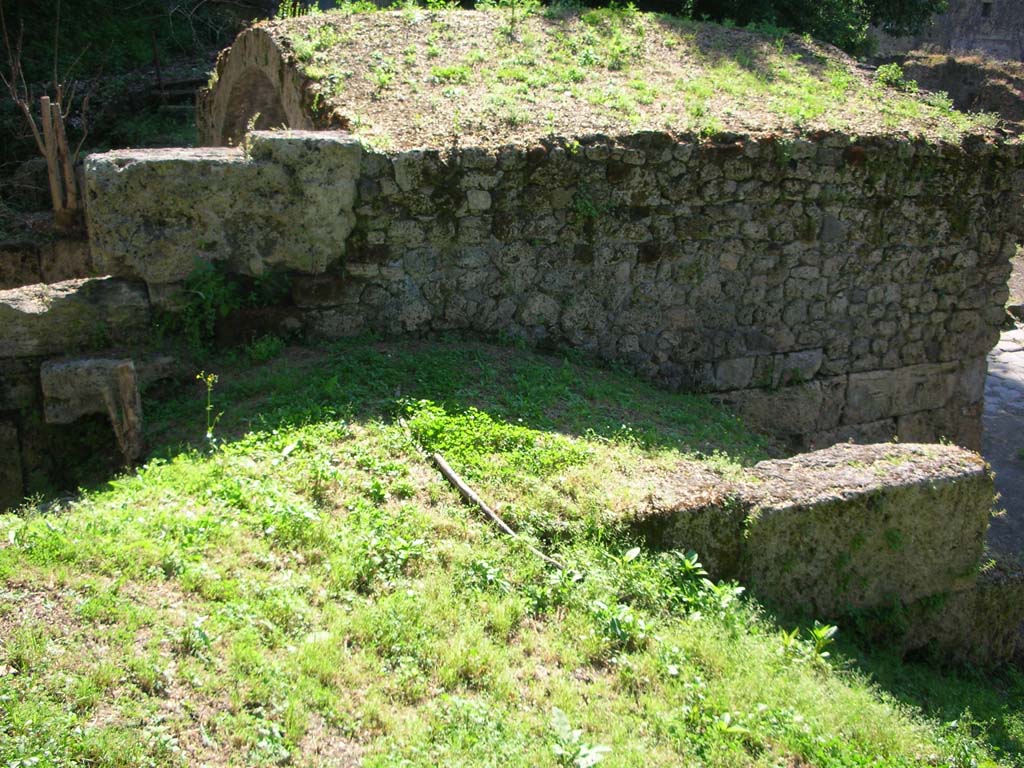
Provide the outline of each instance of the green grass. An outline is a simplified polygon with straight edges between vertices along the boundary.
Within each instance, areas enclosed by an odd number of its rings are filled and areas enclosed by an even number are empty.
[[[643,498],[645,478],[691,460],[733,474],[765,455],[765,443],[705,399],[661,392],[620,372],[595,369],[580,358],[552,358],[453,338],[442,342],[348,342],[316,351],[268,347],[268,361],[254,366],[247,353],[205,364],[220,374],[212,399],[221,416],[214,445],[205,445],[205,389],[197,382],[171,399],[146,400],[151,442],[166,444],[158,459],[57,511],[0,516],[0,764],[95,765],[296,764],[573,766],[598,758],[614,766],[798,766],[1021,765],[1023,680],[1018,672],[991,676],[898,663],[886,655],[867,657],[850,644],[826,657],[808,629],[786,632],[735,584],[708,582],[691,554],[649,551],[631,536],[622,515]],[[567,565],[559,572],[499,533],[446,485],[425,454],[438,450],[532,544]]]
[[[278,31],[289,41],[308,77],[324,82],[324,98],[332,98],[330,83],[342,72],[368,70],[367,77],[379,85],[380,72],[367,64],[383,50],[394,59],[387,83],[358,114],[370,131],[387,130],[402,142],[402,120],[411,101],[415,111],[438,108],[438,96],[457,101],[464,120],[460,131],[486,141],[492,125],[557,134],[575,127],[545,124],[544,115],[576,113],[601,130],[650,128],[711,134],[723,130],[798,132],[813,129],[840,130],[857,136],[900,129],[929,137],[957,140],[965,133],[993,127],[993,116],[957,113],[946,98],[887,86],[888,79],[874,80],[858,72],[851,61],[812,41],[769,26],[744,30],[662,14],[642,13],[630,5],[565,12],[529,6],[468,11],[428,11],[409,4],[400,12],[342,11],[282,24]],[[352,104],[337,102],[338,109],[352,109]],[[371,52],[363,41],[376,40]]]

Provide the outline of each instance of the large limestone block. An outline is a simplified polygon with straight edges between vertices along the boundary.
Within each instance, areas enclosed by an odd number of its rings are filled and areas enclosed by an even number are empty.
[[[886,605],[894,601],[909,603],[937,593],[963,590],[972,585],[982,553],[994,492],[992,478],[980,456],[951,445],[886,444],[865,446],[841,445],[785,460],[762,462],[752,472],[759,482],[746,489],[743,497],[751,504],[745,527],[743,576],[763,599],[822,616],[834,615],[853,609]]]
[[[49,285],[40,284],[0,292],[0,358],[46,356],[140,340],[148,330],[150,315],[147,291],[141,284],[111,278],[66,281]]]
[[[647,508],[637,515],[644,530],[660,545],[696,550],[715,577],[743,579],[766,602],[820,617],[831,617],[855,609],[914,603],[933,595],[958,592],[972,587],[979,566],[994,493],[992,478],[980,455],[949,445],[894,444],[860,445],[846,444],[781,460],[763,462],[750,469],[745,481],[725,482],[720,478],[694,485],[689,469],[681,470],[686,482],[670,483],[650,497]]]
[[[909,366],[893,370],[875,371],[850,374],[847,395],[845,422],[851,424],[864,423],[894,416],[941,408],[947,404],[954,395],[961,371],[958,363],[940,363]]]
[[[98,269],[109,274],[139,277],[154,286],[183,281],[201,261],[226,261],[235,273],[257,276],[278,268],[317,275],[340,263],[356,219],[353,212],[362,151],[360,143],[343,132],[252,132],[248,138],[249,153],[228,148],[140,150],[121,150],[89,156],[85,163],[89,227],[93,257]]]
[[[846,391],[846,377],[832,377],[774,389],[747,389],[715,395],[716,399],[735,411],[753,428],[774,434],[799,440],[807,435],[838,427]]]
[[[46,361],[41,367],[40,377],[44,401],[44,416],[47,423],[69,424],[89,414],[106,413],[109,417],[121,451],[127,462],[133,461],[141,455],[143,446],[142,407],[135,366],[131,359],[83,358],[79,359]]]

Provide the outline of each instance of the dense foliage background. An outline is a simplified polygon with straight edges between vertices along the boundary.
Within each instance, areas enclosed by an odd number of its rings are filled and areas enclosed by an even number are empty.
[[[696,17],[706,16],[719,21],[730,19],[741,25],[753,23],[773,24],[800,32],[805,32],[853,53],[869,53],[869,25],[875,24],[891,34],[906,34],[916,32],[935,14],[944,11],[948,0],[684,0],[684,11]]]

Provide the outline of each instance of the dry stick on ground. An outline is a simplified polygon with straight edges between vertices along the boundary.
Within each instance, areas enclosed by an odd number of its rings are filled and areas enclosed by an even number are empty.
[[[544,561],[560,570],[564,570],[564,566],[560,563],[526,542],[492,510],[482,501],[479,497],[451,467],[439,453],[433,453],[432,459],[445,478],[455,487],[466,501],[475,505],[506,534],[521,541],[530,551]]]

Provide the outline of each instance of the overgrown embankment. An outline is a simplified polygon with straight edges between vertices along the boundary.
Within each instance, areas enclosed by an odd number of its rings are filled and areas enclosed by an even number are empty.
[[[615,521],[615,511],[637,500],[623,494],[623,478],[653,477],[686,460],[695,472],[738,475],[764,452],[760,442],[703,399],[656,391],[624,375],[480,344],[350,341],[325,351],[281,353],[269,343],[250,347],[245,360],[220,361],[213,389],[214,445],[176,450],[72,504],[0,517],[0,758],[62,765],[295,764],[572,766],[603,755],[606,765],[993,765],[1021,766],[1024,679],[1012,671],[991,677],[895,663],[885,653],[865,658],[852,645],[837,657],[830,627],[782,628],[732,583],[709,584],[693,555],[641,549]],[[422,449],[439,450],[520,532],[568,566],[553,570],[466,508],[425,459]],[[206,431],[204,387],[151,407],[151,440],[171,443]],[[872,684],[858,668],[879,673]]]
[[[310,108],[323,120],[333,119],[386,148],[489,146],[532,141],[548,136],[577,137],[594,133],[613,135],[649,130],[713,134],[724,131],[752,135],[830,130],[862,135],[895,132],[957,140],[965,133],[990,127],[992,120],[951,111],[949,102],[937,96],[900,93],[877,84],[853,60],[833,48],[774,29],[745,30],[625,9],[595,9],[579,14],[524,14],[523,10],[433,12],[412,8],[389,12],[334,12],[268,23],[262,27],[291,55],[291,60],[315,83]]]

